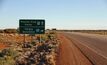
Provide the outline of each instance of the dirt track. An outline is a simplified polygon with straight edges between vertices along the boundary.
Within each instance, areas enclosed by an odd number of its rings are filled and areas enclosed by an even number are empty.
[[[57,65],[92,65],[90,62],[81,52],[73,43],[62,34],[59,34],[58,36],[61,41],[60,47],[59,50],[59,55],[57,61]]]

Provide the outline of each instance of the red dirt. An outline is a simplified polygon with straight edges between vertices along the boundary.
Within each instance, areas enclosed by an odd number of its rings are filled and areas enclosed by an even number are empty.
[[[0,43],[0,49],[3,49],[9,47],[7,45],[3,44]]]
[[[5,35],[0,35],[0,43],[6,43],[10,42],[15,43],[20,43],[24,41],[24,36],[23,35],[17,34],[18,35],[12,34],[3,34]],[[25,40],[26,42],[30,42],[31,40],[31,36],[25,36],[26,37]]]
[[[61,42],[58,55],[56,63],[56,65],[92,65],[90,62],[80,51],[73,43],[71,43],[73,42],[68,39],[62,34],[58,34],[58,38],[59,38]]]

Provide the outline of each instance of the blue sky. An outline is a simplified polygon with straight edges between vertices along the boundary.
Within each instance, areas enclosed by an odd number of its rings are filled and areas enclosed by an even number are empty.
[[[17,28],[19,24],[19,19],[24,19],[22,18],[27,19],[27,18],[30,19],[45,19],[46,21],[46,28],[50,28],[67,29],[107,29],[107,1],[105,0],[0,0],[0,28]]]

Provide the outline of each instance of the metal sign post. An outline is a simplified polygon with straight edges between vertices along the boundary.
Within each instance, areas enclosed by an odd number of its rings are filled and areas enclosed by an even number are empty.
[[[40,37],[40,44],[41,42],[41,34],[39,35]]]
[[[31,40],[32,43],[33,41],[34,38],[32,38],[36,35],[34,34],[30,34]]]
[[[25,35],[24,33],[24,44],[26,42]]]

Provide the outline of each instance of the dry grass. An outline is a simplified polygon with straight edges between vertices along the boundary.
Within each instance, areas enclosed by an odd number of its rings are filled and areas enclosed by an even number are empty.
[[[15,65],[15,59],[14,58],[20,54],[19,51],[16,51],[21,49],[23,52],[22,44],[23,46],[24,39],[24,35],[18,34],[9,34],[5,33],[7,34],[1,33],[0,34],[0,48],[1,50],[5,49],[9,49],[8,52],[9,50],[9,54],[5,55],[2,56],[4,57],[0,57],[0,65]],[[55,57],[55,54],[50,54],[52,55],[47,55],[47,56],[50,60],[48,61],[52,62],[53,65],[55,65],[55,59],[54,61]],[[41,35],[41,38],[41,39],[45,41],[44,42],[49,39],[48,36],[48,34],[45,34]],[[31,45],[32,39],[31,36],[27,35],[25,36],[26,38],[25,37],[27,43],[28,41]],[[52,34],[50,35],[56,39],[56,34]],[[40,36],[40,35],[39,35],[37,35],[32,38],[36,39],[38,37],[36,36]],[[32,45],[31,51],[35,46],[34,46]],[[41,44],[42,43],[38,43],[38,45],[37,46]],[[51,42],[50,40],[49,44]],[[54,50],[53,52],[55,52]]]

